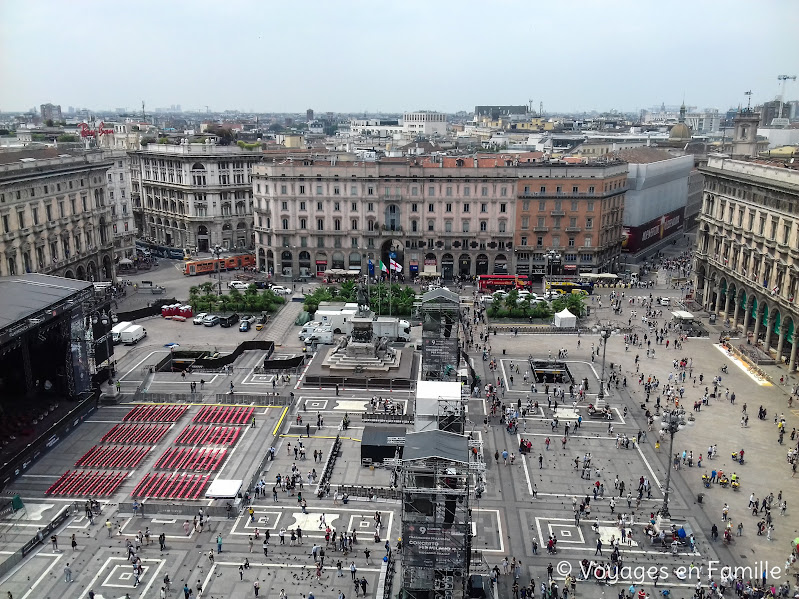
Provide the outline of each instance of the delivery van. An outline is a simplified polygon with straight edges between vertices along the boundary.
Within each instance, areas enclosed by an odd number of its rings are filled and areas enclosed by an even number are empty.
[[[134,323],[128,322],[120,322],[113,327],[111,333],[112,331],[112,340],[113,344],[120,344],[120,333],[129,327]]]
[[[134,325],[129,325],[129,327],[120,333],[120,342],[126,345],[134,345],[147,335],[146,329],[139,325]]]

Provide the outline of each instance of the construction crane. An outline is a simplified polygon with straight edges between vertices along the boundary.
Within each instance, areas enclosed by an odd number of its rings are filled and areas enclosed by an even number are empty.
[[[780,100],[779,117],[781,120],[782,115],[785,93],[785,87],[788,80],[796,81],[798,76],[778,75],[778,81],[781,81],[782,89],[781,88]]]

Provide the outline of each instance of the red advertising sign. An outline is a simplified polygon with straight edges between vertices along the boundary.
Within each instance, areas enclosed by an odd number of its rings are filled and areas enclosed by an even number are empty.
[[[622,248],[622,252],[636,253],[652,245],[678,231],[683,224],[684,220],[684,207],[678,210],[665,214],[642,225],[634,227],[624,227],[623,231]]]

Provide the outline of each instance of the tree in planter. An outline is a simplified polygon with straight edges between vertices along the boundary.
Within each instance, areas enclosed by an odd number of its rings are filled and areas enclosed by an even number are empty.
[[[584,296],[576,294],[562,294],[561,296],[552,301],[552,308],[555,312],[559,312],[566,308],[573,314],[578,317],[582,317],[585,313]]]
[[[518,307],[520,308],[524,317],[528,318],[530,314],[532,306],[531,305],[530,296],[528,295],[520,302]]]
[[[515,289],[511,289],[505,297],[505,306],[508,310],[508,314],[511,314],[516,308],[519,302],[519,292]]]

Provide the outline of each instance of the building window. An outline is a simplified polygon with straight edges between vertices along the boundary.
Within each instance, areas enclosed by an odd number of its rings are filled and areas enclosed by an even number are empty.
[[[545,211],[546,209],[546,201],[542,200],[540,202],[539,200],[539,205],[538,210],[541,211]]]
[[[568,240],[568,246],[571,247],[575,247],[575,238],[573,237],[569,237]]]
[[[428,223],[428,231],[432,232],[433,231],[435,230],[435,221],[433,220],[429,220]]]
[[[358,208],[358,207],[356,202],[352,202],[351,205],[351,211],[353,212],[357,212]]]
[[[339,219],[335,219],[334,222],[334,230],[336,231],[340,231],[341,229],[341,220]]]
[[[527,236],[521,236],[520,241],[520,245],[523,246],[527,246],[528,242],[528,240]],[[519,257],[521,258],[521,254]]]
[[[17,213],[18,215],[18,222],[19,228],[24,229],[25,227],[25,219],[24,214],[21,210]]]
[[[285,218],[283,219],[282,220],[282,229],[284,230],[288,230],[289,228],[289,220]]]
[[[414,220],[412,221],[411,222],[411,229],[413,232],[417,232],[418,228],[418,221]]]
[[[536,239],[536,244],[538,247],[542,247],[543,245],[543,236],[537,236]]]
[[[446,195],[447,197],[451,197],[452,195],[452,188],[451,186],[447,186],[446,189]]]
[[[577,194],[578,192],[578,186],[573,186],[572,188],[572,192],[573,194]],[[576,210],[576,202],[573,202],[572,204],[573,206],[572,210]]]
[[[300,218],[299,221],[299,228],[303,230],[307,229],[307,219],[305,218]]]
[[[593,228],[593,217],[587,217],[586,220],[586,228],[589,229]]]
[[[429,213],[433,213],[435,211],[433,203],[429,203],[428,206],[428,211]]]
[[[288,210],[288,202],[284,201],[282,201],[281,204],[281,209],[284,210]]]
[[[590,194],[594,194],[595,192],[595,186],[589,186],[588,193]],[[592,204],[592,203],[593,202],[589,203]]]
[[[324,219],[317,219],[317,230],[322,231],[324,230]]]
[[[507,204],[505,203],[500,203],[500,213],[506,213],[507,211]]]
[[[560,237],[558,236],[553,236],[552,239],[552,246],[555,247],[560,247]]]
[[[499,222],[499,232],[502,233],[506,232],[506,225],[507,227],[506,221],[502,220],[500,221]]]
[[[487,231],[487,221],[481,220],[480,223],[480,231],[483,232]]]
[[[411,195],[414,196],[418,196],[418,188],[416,187],[412,187],[411,190]]]
[[[281,195],[286,195],[287,193],[287,187],[284,183],[282,186],[281,184]]]
[[[507,197],[507,189],[506,187],[502,187],[501,190],[501,197]]]
[[[301,201],[299,204],[299,209],[303,211],[304,211],[308,208],[306,208],[306,203],[305,201]]]
[[[487,197],[488,195],[488,187],[486,186],[482,186],[481,189],[481,196],[483,197]]]
[[[584,242],[584,247],[592,247],[592,236],[586,236]]]
[[[340,202],[334,202],[334,211],[340,211]]]
[[[428,189],[428,195],[432,197],[435,195],[435,188],[432,186],[431,185]]]
[[[573,211],[577,211],[578,209],[578,203],[576,200],[572,200],[571,203],[571,210]]]
[[[470,187],[466,186],[467,187],[464,187],[463,193],[464,197],[470,197]]]
[[[367,210],[370,212],[374,211],[374,205],[372,202],[368,202],[370,203],[367,203]]]
[[[323,186],[321,185],[317,185],[316,188],[316,195],[322,195],[323,191]]]
[[[446,203],[445,207],[445,211],[449,213],[450,212],[452,212],[452,204],[450,203]]]
[[[350,227],[353,231],[357,231],[358,229],[358,220],[357,218],[353,218],[350,222]]]
[[[529,229],[529,216],[523,216],[521,219],[521,229]]]
[[[464,220],[463,222],[462,220],[462,232],[464,233],[468,233],[470,229],[470,225],[468,220]],[[481,223],[481,231],[482,229],[482,221]]]
[[[418,212],[418,204],[416,203],[412,203],[411,206],[411,212]]]
[[[452,232],[452,221],[448,220],[446,221],[445,222],[445,232]]]

